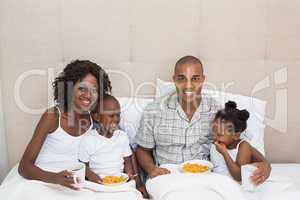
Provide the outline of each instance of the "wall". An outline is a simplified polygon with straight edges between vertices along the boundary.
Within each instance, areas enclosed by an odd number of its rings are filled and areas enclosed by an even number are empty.
[[[150,1],[132,0],[88,0],[55,0],[49,1],[27,0],[23,1],[13,0],[1,0],[0,5],[0,31],[0,48],[1,54],[0,65],[2,72],[0,76],[3,83],[4,109],[10,167],[18,162],[27,144],[31,137],[40,114],[30,114],[16,101],[14,92],[17,80],[26,72],[41,74],[31,76],[22,81],[20,87],[20,98],[27,107],[42,110],[47,107],[51,92],[48,88],[52,75],[60,71],[64,65],[74,58],[91,59],[110,71],[114,94],[120,96],[139,95],[153,95],[153,84],[158,77],[167,80],[171,78],[174,64],[179,57],[190,53],[199,57],[203,60],[208,81],[220,89],[225,84],[227,91],[257,97],[267,101],[267,126],[265,136],[267,157],[273,162],[300,162],[299,149],[300,133],[298,81],[300,54],[300,44],[298,40],[300,33],[300,0],[259,0],[246,1],[232,0],[215,1],[209,0],[154,0]],[[134,89],[130,90],[130,83],[125,76],[129,76]]]

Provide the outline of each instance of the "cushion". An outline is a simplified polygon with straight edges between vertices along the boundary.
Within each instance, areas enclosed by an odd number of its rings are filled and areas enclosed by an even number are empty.
[[[148,104],[153,101],[153,99],[141,98],[140,98],[119,97],[117,98],[121,106],[121,115],[120,128],[128,134],[131,146],[134,148],[136,147],[135,137],[139,126],[140,121],[143,111]]]

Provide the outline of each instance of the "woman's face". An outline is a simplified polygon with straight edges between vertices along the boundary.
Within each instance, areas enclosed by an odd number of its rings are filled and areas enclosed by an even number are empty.
[[[97,80],[93,75],[89,74],[82,79],[82,80],[77,82],[74,86],[73,91],[73,103],[75,107],[78,111],[90,111],[92,107],[95,103],[97,99],[98,95],[98,85]]]

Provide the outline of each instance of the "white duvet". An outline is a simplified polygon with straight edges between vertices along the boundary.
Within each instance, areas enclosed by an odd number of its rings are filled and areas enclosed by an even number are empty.
[[[272,165],[272,173],[270,179],[255,190],[255,192],[244,192],[239,184],[228,177],[212,173],[208,174],[196,175],[191,174],[189,175],[179,173],[175,165],[166,167],[171,170],[172,174],[157,177],[148,181],[146,185],[148,191],[154,200],[188,200],[192,199],[217,200],[234,200],[238,199],[245,200],[300,200],[300,164],[285,164],[283,165]],[[139,200],[142,198],[140,193],[131,187],[129,183],[123,187],[109,187],[87,182],[86,189],[79,191],[75,191],[56,185],[43,183],[39,181],[32,181],[26,180],[19,176],[17,172],[17,167],[14,167],[6,178],[0,187],[0,200],[59,200],[109,200]]]
[[[196,199],[219,200],[296,200],[300,199],[300,186],[292,179],[288,176],[276,174],[276,170],[271,175],[268,181],[256,188],[254,192],[247,192],[242,189],[241,185],[229,177],[213,173],[193,174],[183,174],[178,171],[178,166],[174,165],[167,165],[162,166],[171,170],[171,174],[157,177],[149,180],[146,184],[147,190],[154,200],[181,200]],[[298,175],[300,175],[300,171],[298,171]]]
[[[105,186],[98,184],[90,182],[86,182],[83,189],[79,191],[75,191],[58,185],[44,183],[40,181],[27,180],[20,176],[17,172],[17,167],[14,167],[9,174],[3,182],[0,188],[0,199],[3,200],[102,200],[139,200],[143,199],[141,195],[137,190],[132,187],[135,183],[130,182],[124,185],[120,186]]]

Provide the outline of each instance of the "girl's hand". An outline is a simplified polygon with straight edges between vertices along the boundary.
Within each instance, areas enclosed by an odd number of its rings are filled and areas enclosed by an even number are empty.
[[[226,145],[217,141],[213,144],[215,144],[217,151],[221,153],[223,155],[228,151]]]
[[[57,173],[56,173],[51,177],[50,178],[52,183],[58,184],[69,188],[75,190],[80,190],[74,186],[73,174],[71,172],[64,170],[64,171]]]

